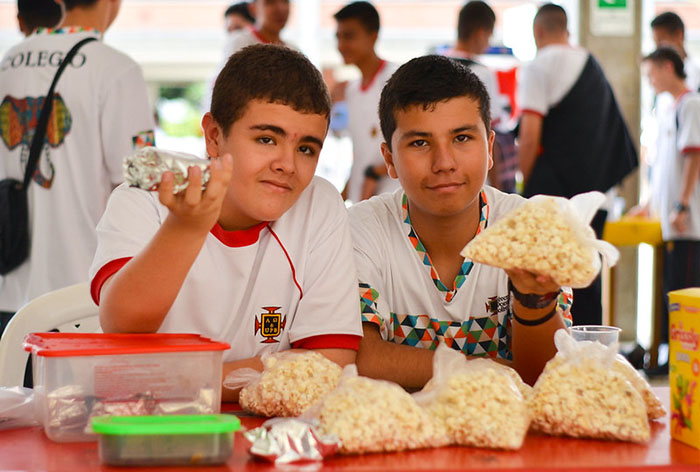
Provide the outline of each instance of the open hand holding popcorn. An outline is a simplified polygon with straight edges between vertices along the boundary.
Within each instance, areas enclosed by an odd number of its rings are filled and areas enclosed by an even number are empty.
[[[573,197],[570,201],[564,198],[539,195],[533,197],[495,222],[477,236],[462,250],[461,255],[473,261],[505,269],[521,269],[534,273],[548,276],[560,286],[579,288],[587,287],[595,278],[601,269],[599,253],[604,255],[611,266],[617,262],[619,253],[613,246],[597,239],[592,229],[588,224],[606,197],[600,192],[590,192]]]

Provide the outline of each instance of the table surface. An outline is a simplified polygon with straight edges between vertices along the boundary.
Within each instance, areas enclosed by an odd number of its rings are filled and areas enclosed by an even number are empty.
[[[546,469],[562,471],[622,470],[633,471],[700,471],[700,451],[670,438],[668,414],[662,421],[652,422],[652,438],[648,445],[594,440],[586,440],[529,435],[519,451],[497,451],[464,447],[450,447],[397,453],[334,457],[320,464],[306,465],[305,470],[330,469],[361,470],[365,471],[393,469],[408,470],[506,470],[535,471]],[[96,443],[58,443],[50,441],[39,426],[0,432],[0,470],[33,470],[70,472],[93,471],[125,471],[146,470],[150,472],[195,470],[193,468],[122,468],[102,466],[99,460]],[[270,464],[254,460],[246,451],[240,433],[236,433],[233,455],[226,465],[208,467],[199,469],[215,472],[233,470],[259,470],[273,468]],[[263,418],[241,416],[242,424],[248,428],[255,427],[264,422]],[[655,387],[654,390],[668,409],[669,387]],[[232,411],[236,406],[224,404],[224,411]]]

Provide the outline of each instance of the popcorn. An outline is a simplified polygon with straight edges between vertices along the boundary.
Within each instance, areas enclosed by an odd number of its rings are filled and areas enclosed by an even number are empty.
[[[532,414],[532,430],[548,434],[629,441],[642,443],[649,440],[650,434],[645,401],[635,387],[613,366],[616,362],[616,346],[606,347],[598,343],[573,341],[564,329],[555,333],[555,343],[560,351],[547,365],[535,385],[528,403]]]
[[[426,409],[442,432],[447,435],[451,444],[500,449],[519,449],[528,430],[530,420],[525,401],[509,376],[490,368],[469,372],[461,372],[451,377],[440,393]]]
[[[647,411],[648,420],[656,420],[664,417],[667,413],[661,401],[653,392],[649,384],[634,368],[623,355],[618,354],[613,365],[613,369],[624,376],[627,380],[641,395],[645,403]]]
[[[420,408],[413,398],[397,384],[356,376],[343,378],[339,387],[325,398],[320,407],[318,415],[321,433],[337,435],[341,442],[340,452],[346,454],[397,451],[446,445],[447,441],[436,434],[436,429],[426,411]]]
[[[468,360],[462,353],[448,347],[444,344],[439,344],[433,359],[433,377],[421,391],[413,395],[419,405],[423,407],[432,418],[439,433],[447,438],[451,444],[503,449],[519,449],[529,428],[530,419],[525,398],[531,394],[531,387],[524,383],[515,370],[488,359],[478,359]]]
[[[570,207],[568,200],[557,197],[537,196],[508,213],[473,239],[462,251],[461,255],[473,261],[505,269],[518,268],[549,276],[559,285],[577,288],[587,287],[597,275],[601,267],[598,252],[604,253],[612,266],[615,263],[619,254],[613,247],[602,241],[598,241],[593,230]],[[575,197],[577,203],[597,197],[597,193],[593,195],[585,194]]]
[[[253,381],[242,389],[239,396],[239,403],[244,410],[263,416],[299,416],[337,386],[341,376],[342,368],[319,353],[308,351],[303,353],[287,352],[263,357],[264,370],[257,380]]]

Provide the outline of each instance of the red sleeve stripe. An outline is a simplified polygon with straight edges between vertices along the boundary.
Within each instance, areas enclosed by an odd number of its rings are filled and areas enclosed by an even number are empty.
[[[522,110],[522,114],[523,114],[527,113],[536,115],[540,117],[540,118],[544,118],[545,115],[543,113],[536,110],[530,109],[524,109]]]
[[[685,148],[684,148],[681,153],[684,154],[692,153],[696,152],[700,152],[700,147],[696,146],[690,146]]]
[[[362,337],[358,335],[332,334],[328,335],[319,335],[303,339],[292,343],[292,347],[296,349],[349,349],[357,351],[359,350],[360,342]]]
[[[117,272],[132,258],[130,257],[125,257],[110,261],[101,267],[91,282],[90,291],[93,301],[99,306],[101,290],[105,281]]]

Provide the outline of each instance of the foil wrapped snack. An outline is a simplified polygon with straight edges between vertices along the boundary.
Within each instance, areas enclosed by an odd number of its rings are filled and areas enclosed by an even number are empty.
[[[254,456],[276,464],[282,464],[300,462],[321,461],[325,458],[335,454],[339,447],[339,440],[335,435],[323,436],[319,433],[311,422],[295,418],[275,418],[265,422],[261,427],[243,433],[244,438],[251,443],[249,453]]]
[[[210,177],[209,160],[201,159],[193,155],[150,147],[144,147],[134,154],[125,158],[123,164],[125,181],[131,186],[151,191],[157,190],[163,174],[167,171],[173,172],[174,176],[173,192],[178,193],[187,188],[188,184],[187,177],[189,167],[199,167],[202,171],[202,190],[205,189]]]

